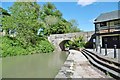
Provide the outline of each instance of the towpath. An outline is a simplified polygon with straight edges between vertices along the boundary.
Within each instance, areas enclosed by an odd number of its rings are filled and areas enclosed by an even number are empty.
[[[93,70],[93,67],[89,62],[87,58],[79,51],[73,50],[68,51],[70,52],[70,53],[67,59],[59,72],[56,77],[57,78],[106,78],[106,76],[95,68]]]

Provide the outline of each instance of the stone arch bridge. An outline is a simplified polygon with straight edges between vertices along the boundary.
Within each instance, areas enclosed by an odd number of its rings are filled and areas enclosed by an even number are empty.
[[[54,34],[54,35],[50,35],[50,36],[48,36],[48,39],[55,46],[56,50],[58,50],[61,51],[64,50],[63,48],[64,48],[64,44],[65,44],[65,42],[70,40],[72,41],[76,37],[82,36],[84,38],[85,42],[91,42],[92,43],[93,40],[91,39],[93,37],[94,34],[94,31],[90,31],[90,32],[76,32],[76,33],[66,33],[66,34]],[[92,46],[89,46],[92,47]],[[92,45],[92,44],[91,45]]]

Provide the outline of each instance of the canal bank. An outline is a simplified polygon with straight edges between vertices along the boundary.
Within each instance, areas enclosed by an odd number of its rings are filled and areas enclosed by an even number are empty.
[[[87,59],[81,52],[74,50],[69,50],[69,54],[70,53],[67,58],[64,64],[61,68],[59,72],[56,76],[55,78],[105,78],[108,76],[105,76],[105,75],[94,68],[92,67],[94,66],[90,65],[89,61]]]

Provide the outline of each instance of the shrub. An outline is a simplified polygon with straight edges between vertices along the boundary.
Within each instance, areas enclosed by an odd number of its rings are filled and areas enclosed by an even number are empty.
[[[79,36],[81,37],[74,38],[73,41],[68,41],[67,44],[66,42],[64,46],[67,47],[69,47],[71,49],[83,48],[85,46],[85,42],[83,38],[84,37]]]
[[[25,55],[37,53],[47,53],[55,51],[54,50],[54,48],[52,44],[46,39],[39,40],[41,39],[38,40],[36,45],[29,45],[28,47],[24,48],[20,42],[19,40],[15,39],[5,36],[5,37],[0,38],[1,44],[0,45],[0,49],[2,53],[3,54],[0,54],[2,57],[11,56],[21,55]]]

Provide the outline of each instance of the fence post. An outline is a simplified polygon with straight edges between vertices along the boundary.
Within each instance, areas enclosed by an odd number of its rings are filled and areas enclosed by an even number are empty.
[[[117,45],[114,45],[114,58],[116,58],[116,51]]]
[[[107,54],[107,44],[105,44],[105,57]]]

